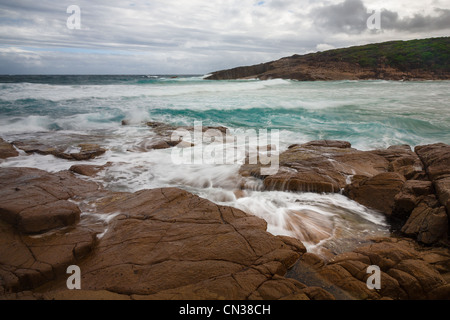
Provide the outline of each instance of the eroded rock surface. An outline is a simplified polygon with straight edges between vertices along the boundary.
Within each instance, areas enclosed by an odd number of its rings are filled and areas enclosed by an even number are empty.
[[[76,224],[80,218],[80,211],[77,205],[69,201],[77,195],[87,193],[98,190],[99,187],[95,184],[82,181],[77,179],[70,174],[66,172],[55,174],[50,174],[40,170],[28,168],[0,168],[0,219],[5,221],[16,227],[20,232],[28,234],[41,233],[57,228],[69,226]]]
[[[338,193],[347,185],[349,178],[355,175],[360,175],[371,177],[377,174],[388,171],[389,162],[384,158],[369,152],[361,151],[351,148],[349,142],[333,141],[317,141],[306,144],[291,146],[288,150],[280,155],[280,169],[278,173],[274,175],[260,177],[261,165],[246,165],[242,166],[240,171],[243,176],[253,176],[263,178],[265,187],[269,190],[293,191]]]
[[[294,280],[283,278],[286,272],[306,250],[302,243],[292,238],[274,236],[266,232],[267,225],[263,220],[246,214],[239,210],[220,206],[178,189],[143,190],[134,194],[126,193],[116,193],[99,190],[97,184],[77,179],[69,171],[53,174],[34,169],[20,168],[0,169],[3,196],[0,226],[0,294],[6,299],[36,298],[43,299],[115,298],[126,299],[279,299],[286,298],[305,299],[334,298],[323,289],[306,286]],[[28,223],[17,224],[8,216],[20,216],[23,210],[44,205],[63,201],[70,203],[75,198],[89,215],[70,223],[46,224],[44,230],[33,230],[33,235],[27,235],[23,229],[31,228]],[[69,292],[65,285],[67,267],[73,263],[81,267],[83,291]],[[105,230],[89,224],[89,217],[93,214],[108,222]],[[31,210],[37,218],[47,222],[46,210]],[[44,284],[46,289],[39,289]]]
[[[12,144],[9,143],[0,138],[0,159],[5,159],[18,156],[19,154]]]
[[[320,257],[307,253],[287,275],[303,282],[305,277],[304,269],[312,268],[315,280],[344,299],[346,298],[362,300],[397,299],[450,299],[450,287],[448,282],[450,274],[450,253],[448,249],[440,248],[427,248],[419,246],[412,240],[401,238],[387,238],[385,239],[376,239],[374,244],[358,248],[353,251],[336,256],[331,261],[325,262]],[[381,270],[381,290],[372,290],[368,288],[367,281],[372,274],[367,272],[370,266],[378,266]]]
[[[176,188],[145,190],[134,193],[108,192],[95,183],[79,179],[72,172],[87,176],[96,175],[104,166],[73,166],[70,170],[52,174],[31,168],[0,168],[0,299],[234,299],[450,299],[450,255],[448,247],[447,152],[449,146],[441,144],[416,148],[416,154],[406,146],[396,146],[385,150],[357,151],[346,142],[315,141],[304,145],[293,146],[281,156],[282,169],[278,175],[262,177],[268,189],[280,184],[280,188],[295,191],[336,192],[345,188],[347,195],[362,203],[403,221],[401,232],[415,240],[398,237],[374,239],[373,243],[340,255],[323,257],[308,253],[300,241],[287,237],[277,237],[267,233],[267,222],[236,209],[221,206]],[[82,273],[82,291],[69,292],[66,287],[66,268],[74,264],[80,266]],[[382,290],[370,290],[367,286],[367,268],[373,265],[379,266],[382,272]],[[256,167],[242,166],[241,173],[255,176]]]

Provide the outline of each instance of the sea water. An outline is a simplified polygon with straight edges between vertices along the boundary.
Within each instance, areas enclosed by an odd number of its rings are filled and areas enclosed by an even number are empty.
[[[43,144],[76,146],[83,142],[97,143],[109,150],[105,155],[82,164],[113,164],[94,179],[110,190],[133,192],[144,189],[167,187],[178,187],[219,204],[234,207],[267,220],[268,231],[276,235],[293,236],[303,241],[309,250],[319,252],[324,249],[337,253],[350,249],[368,237],[388,235],[389,228],[383,215],[360,205],[339,194],[319,194],[264,191],[260,180],[239,176],[239,169],[244,159],[239,159],[233,164],[176,164],[171,161],[171,149],[136,152],[136,146],[156,135],[144,123],[148,121],[161,122],[176,126],[192,126],[200,121],[205,126],[225,126],[234,135],[240,136],[249,130],[279,131],[279,152],[285,151],[290,145],[321,139],[347,140],[356,148],[366,150],[401,144],[418,145],[440,142],[450,143],[450,81],[397,82],[389,81],[356,81],[302,82],[278,79],[263,81],[256,80],[208,81],[202,76],[0,76],[0,137],[8,141],[33,139]],[[22,152],[19,157],[1,161],[0,167],[32,167],[54,172],[68,169],[75,163],[50,156],[28,155]],[[121,126],[122,120],[128,120],[129,126]]]

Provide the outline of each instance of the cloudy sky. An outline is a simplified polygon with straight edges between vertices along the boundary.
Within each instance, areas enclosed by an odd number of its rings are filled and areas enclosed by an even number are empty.
[[[406,40],[450,35],[450,0],[335,0],[322,1],[302,0],[121,0],[0,0],[0,74],[202,74],[221,69],[270,61],[281,57],[355,45],[393,40]],[[380,12],[380,29],[369,30],[366,22],[373,12]],[[71,4],[80,7],[80,29],[71,29],[67,27],[77,21],[73,11],[66,12]]]

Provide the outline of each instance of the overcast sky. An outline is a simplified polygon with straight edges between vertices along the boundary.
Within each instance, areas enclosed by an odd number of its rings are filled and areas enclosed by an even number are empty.
[[[333,0],[323,1],[301,0],[128,0],[124,1],[106,0],[0,0],[0,74],[205,74],[212,71],[274,60],[282,57],[342,47],[394,40],[406,40],[450,35],[450,0]],[[66,22],[72,14],[66,11],[71,4],[80,7],[80,29],[69,29]],[[370,30],[367,26],[367,21],[374,9],[380,12],[381,30]]]

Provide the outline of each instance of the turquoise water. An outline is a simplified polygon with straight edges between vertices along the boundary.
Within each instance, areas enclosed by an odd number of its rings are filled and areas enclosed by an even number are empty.
[[[154,133],[145,125],[146,121],[166,122],[175,125],[194,125],[194,121],[202,121],[205,126],[227,126],[237,137],[249,129],[281,130],[279,152],[287,149],[289,145],[319,139],[336,139],[349,141],[357,148],[365,150],[400,144],[418,145],[439,142],[450,143],[450,81],[424,82],[357,81],[301,82],[277,79],[266,81],[205,81],[202,76],[57,76],[8,77],[0,75],[0,137],[8,141],[33,139],[44,144],[55,145],[62,144],[74,151],[81,142],[96,142],[109,150],[105,155],[84,163],[102,165],[109,161],[113,164],[94,179],[110,190],[134,192],[139,190],[166,187],[182,188],[218,204],[232,206],[265,219],[268,223],[268,231],[274,234],[293,236],[304,242],[308,249],[317,253],[326,250],[337,253],[349,250],[368,237],[388,235],[389,228],[383,215],[360,205],[339,194],[315,194],[265,191],[260,180],[240,177],[239,170],[245,155],[235,163],[226,165],[202,164],[178,165],[171,161],[171,150],[135,151],[139,145],[154,138]],[[33,167],[52,172],[68,169],[75,163],[50,156],[22,154],[18,157],[0,161],[0,167]],[[121,120],[128,120],[132,125],[122,127]]]
[[[331,82],[300,82],[276,79],[268,81],[206,81],[199,77],[179,77],[113,76],[60,76],[8,77],[2,76],[0,80],[0,133],[5,134],[22,131],[71,130],[85,130],[114,127],[124,119],[160,121],[183,125],[192,125],[194,121],[203,121],[205,125],[221,125],[232,128],[275,129],[282,130],[282,138],[288,143],[296,143],[316,139],[341,139],[350,141],[357,147],[365,149],[400,144],[416,145],[435,142],[450,143],[450,82],[335,81]]]

